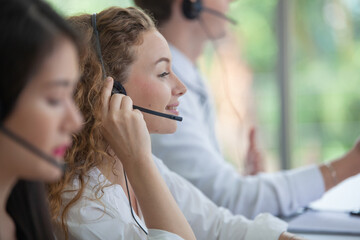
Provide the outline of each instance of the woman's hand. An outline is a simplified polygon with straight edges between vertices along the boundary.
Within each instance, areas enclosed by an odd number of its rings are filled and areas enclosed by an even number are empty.
[[[122,94],[115,94],[111,96],[112,89],[114,80],[108,76],[102,94],[102,100],[103,104],[102,109],[102,122],[103,136],[125,167],[129,164],[135,164],[146,159],[151,158],[151,147],[150,136],[145,123],[143,116],[139,110],[133,110],[133,104],[131,98]]]

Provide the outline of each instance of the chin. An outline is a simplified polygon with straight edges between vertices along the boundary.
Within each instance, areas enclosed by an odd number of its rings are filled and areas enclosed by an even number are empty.
[[[172,134],[176,132],[177,128],[176,127],[172,129],[171,129],[166,133],[164,134]]]
[[[62,170],[46,162],[43,162],[39,164],[33,169],[32,170],[30,174],[30,172],[24,176],[23,177],[24,179],[36,181],[40,181],[48,183],[56,182],[57,181],[61,178],[63,174]]]
[[[175,123],[169,124],[165,124],[161,126],[151,129],[149,129],[149,132],[153,134],[171,134],[176,132],[177,128],[177,123],[173,122]],[[169,120],[172,121],[174,120]]]
[[[216,40],[224,38],[226,35],[226,31],[222,31],[224,32],[220,32],[214,35],[213,38]]]
[[[54,169],[52,172],[51,170],[52,174],[45,177],[47,178],[42,180],[48,183],[50,183],[57,182],[62,177],[63,173],[63,171],[59,169]]]

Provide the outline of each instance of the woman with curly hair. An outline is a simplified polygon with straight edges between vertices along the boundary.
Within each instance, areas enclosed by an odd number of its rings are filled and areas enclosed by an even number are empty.
[[[177,125],[175,121],[134,110],[132,104],[166,114],[178,115],[177,107],[179,103],[178,99],[187,90],[171,70],[171,56],[167,42],[155,27],[151,19],[141,11],[134,8],[118,8],[114,7],[103,11],[96,15],[83,15],[70,18],[71,25],[84,36],[84,46],[80,53],[80,63],[82,75],[74,97],[85,118],[85,128],[74,137],[74,143],[66,157],[68,169],[63,179],[59,183],[51,185],[49,189],[51,211],[56,225],[58,238],[76,239],[175,239],[179,237],[186,239],[237,239],[290,239],[289,234],[285,233],[286,224],[278,219],[266,214],[259,215],[253,222],[241,216],[234,216],[227,210],[216,206],[186,180],[166,168],[162,161],[151,154],[151,150],[149,133],[168,134],[176,131]],[[128,95],[117,94],[111,95],[113,83],[122,84]],[[107,74],[115,79],[109,78],[104,79]]]

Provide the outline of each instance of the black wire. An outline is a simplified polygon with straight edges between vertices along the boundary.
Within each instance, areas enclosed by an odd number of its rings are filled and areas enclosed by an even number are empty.
[[[226,99],[229,101],[230,105],[238,119],[240,125],[243,120],[243,117],[240,115],[242,115],[235,106],[235,105],[232,99],[231,98],[229,91],[228,80],[229,77],[228,72],[225,66],[223,59],[220,54],[217,50],[218,47],[215,41],[216,40],[211,34],[204,21],[200,18],[199,17],[198,21],[207,37],[210,41],[213,48],[216,56],[218,60],[220,67],[222,70],[225,76],[225,78],[223,78],[227,81],[223,81],[226,83],[226,87],[224,87]]]
[[[220,54],[217,50],[217,43],[214,41],[217,40],[213,37],[204,21],[199,16],[198,21],[202,28],[205,34],[210,41],[213,48],[216,56],[218,60],[220,66],[225,76],[224,80],[225,78],[224,84],[226,84],[226,86],[222,85],[224,86],[225,96],[237,118],[238,122],[238,126],[239,128],[242,124],[243,120],[243,116],[242,115],[235,106],[235,105],[230,95],[229,88],[229,78],[228,72],[223,61],[223,59]],[[238,148],[238,152],[239,156],[241,155]],[[237,135],[238,140],[239,139],[240,135]]]
[[[132,206],[131,201],[131,199],[129,191],[127,178],[126,173],[124,168],[124,174],[126,186],[128,197],[130,207],[130,211],[133,218],[137,224],[147,236],[148,234],[144,228],[139,224],[134,215]]]
[[[39,149],[34,146],[29,142],[25,140],[13,132],[6,128],[1,124],[0,125],[0,131],[2,132],[14,141],[24,147],[31,152],[41,158],[47,161],[47,162],[60,169],[64,172],[66,168],[66,164],[64,163],[57,162],[57,160],[49,155],[46,154]]]
[[[204,5],[202,8],[202,11],[204,11],[217,16],[217,17],[222,18],[222,19],[227,21],[234,25],[238,24],[237,23],[237,21],[229,17],[228,17],[222,13],[214,9],[205,7]]]

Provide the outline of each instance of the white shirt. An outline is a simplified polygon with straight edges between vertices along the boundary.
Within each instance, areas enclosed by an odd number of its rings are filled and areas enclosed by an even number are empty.
[[[286,230],[287,224],[281,220],[274,217],[269,214],[261,214],[253,221],[247,219],[241,216],[234,216],[226,209],[218,207],[207,198],[190,183],[177,174],[172,172],[158,159],[154,155],[154,160],[159,170],[176,201],[192,228],[195,234],[197,239],[211,240],[212,239],[226,240],[239,239],[256,240],[260,239],[273,240],[277,240],[282,232]],[[100,201],[93,200],[95,196],[94,186],[101,182],[106,185],[111,185],[96,167],[88,173],[89,179],[84,192],[81,198],[70,210],[67,217],[67,222],[71,238],[72,239],[162,239],[177,240],[182,238],[174,234],[164,231],[147,229],[142,217],[135,216],[140,225],[149,232],[148,236],[140,229],[133,219],[130,212],[128,200],[121,186],[116,184],[106,187],[102,196],[101,191],[97,193],[99,197],[101,196]],[[76,193],[65,193],[63,197],[64,204],[73,198]],[[79,182],[75,181],[73,187],[77,188]],[[58,239],[62,236],[57,233]]]
[[[203,79],[197,69],[187,57],[174,47],[170,45],[173,61],[173,69],[175,73],[187,87],[187,93],[180,98],[179,111],[184,120],[178,124],[178,129],[174,134],[164,135],[152,135],[152,150],[155,155],[162,159],[167,166],[173,171],[184,177],[198,188],[208,197],[218,205],[227,208],[236,214],[241,214],[251,218],[262,212],[269,212],[275,215],[288,215],[293,213],[298,209],[321,197],[325,191],[323,179],[317,166],[311,166],[299,169],[269,174],[262,174],[246,177],[242,176],[229,164],[225,160],[220,150],[215,133],[215,117],[212,99]]]

